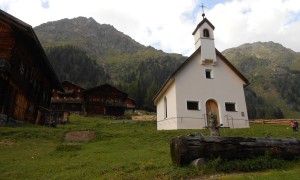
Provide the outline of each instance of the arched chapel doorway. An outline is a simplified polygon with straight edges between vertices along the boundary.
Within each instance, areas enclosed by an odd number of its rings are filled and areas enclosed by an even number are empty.
[[[221,124],[220,123],[219,113],[218,106],[217,102],[214,100],[211,99],[207,101],[206,104],[206,114],[208,114],[210,112],[214,113],[216,115],[217,119],[217,125]]]

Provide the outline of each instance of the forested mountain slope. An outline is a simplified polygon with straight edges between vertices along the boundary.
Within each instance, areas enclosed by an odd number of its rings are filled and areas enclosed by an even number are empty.
[[[92,18],[79,17],[72,19],[63,19],[58,21],[45,23],[35,28],[34,29],[59,77],[62,80],[69,80],[86,88],[95,86],[107,82],[127,92],[132,98],[136,99],[138,108],[154,111],[152,99],[154,95],[168,77],[187,57],[177,54],[170,54],[148,47],[142,45],[123,33],[116,30],[113,26],[104,24],[99,24]],[[231,48],[222,52],[225,56],[231,62],[248,78],[251,83],[246,89],[246,98],[248,109],[249,118],[278,118],[287,117],[291,118],[300,116],[300,54],[273,42],[256,42],[258,43],[245,44],[235,48]]]
[[[282,110],[284,117],[299,117],[300,115],[300,53],[295,52],[290,49],[284,47],[280,44],[272,42],[258,42],[250,44],[244,44],[238,47],[225,50],[223,53],[249,80],[252,84],[246,88],[247,92],[247,105],[252,117],[257,118],[264,118],[281,117],[280,113]]]
[[[60,81],[67,80],[76,84],[80,84],[82,86],[86,88],[92,87],[96,84],[104,83],[110,80],[109,75],[105,73],[103,67],[99,66],[94,59],[90,58],[86,53],[86,52],[79,48],[71,45],[66,45],[64,46],[56,46],[50,47],[46,49],[46,53],[51,63],[57,74]]]

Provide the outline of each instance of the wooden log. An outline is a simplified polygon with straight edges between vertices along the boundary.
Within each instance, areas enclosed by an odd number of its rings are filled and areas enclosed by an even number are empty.
[[[212,159],[220,157],[220,158],[230,160],[237,159],[241,159],[252,158],[268,154],[275,157],[280,157],[284,159],[292,159],[295,157],[300,156],[300,141],[294,138],[259,138],[227,137],[208,136],[204,136],[201,134],[190,134],[192,135],[180,136],[171,139],[170,148],[171,152],[171,156],[173,163],[179,166],[188,165],[194,160],[200,158]]]

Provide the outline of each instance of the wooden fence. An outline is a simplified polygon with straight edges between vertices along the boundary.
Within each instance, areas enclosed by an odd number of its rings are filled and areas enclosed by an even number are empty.
[[[290,121],[294,121],[294,120],[298,121],[299,124],[300,122],[300,118],[296,118],[298,119],[261,119],[249,120],[249,123],[252,124],[266,124],[283,125],[290,125]],[[132,116],[132,120],[139,121],[156,121],[156,116],[154,115],[141,115],[139,116]]]
[[[267,124],[282,125],[290,125],[290,122],[295,120],[299,122],[297,123],[300,123],[300,119],[267,119],[269,120],[263,119],[257,119],[253,120],[249,120],[249,123],[252,124]]]

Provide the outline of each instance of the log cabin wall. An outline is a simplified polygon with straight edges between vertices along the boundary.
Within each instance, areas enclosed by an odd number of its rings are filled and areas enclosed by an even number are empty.
[[[11,27],[3,21],[0,18],[0,86],[0,113],[4,114],[7,110],[5,107],[7,106],[7,102],[9,101],[8,95],[9,91],[8,86],[8,76],[10,72],[11,66],[11,62],[10,62],[12,54],[13,48],[15,44],[13,36],[13,31]]]
[[[135,100],[127,97],[129,95],[107,84],[90,89],[85,91],[83,88],[68,81],[63,81],[62,85],[65,91],[63,92],[56,90],[53,91],[51,101],[51,109],[57,118],[55,119],[62,119],[62,112],[72,112],[81,113],[85,112],[86,115],[91,115],[120,116],[124,114],[125,109],[135,110]]]
[[[49,109],[51,94],[53,88],[62,89],[61,85],[52,67],[31,26],[0,10],[0,86],[1,84],[0,93],[0,113],[18,120],[26,121],[39,124],[44,123],[41,119]]]
[[[84,91],[85,107],[85,111],[86,115],[91,116],[97,115],[112,116],[120,116],[124,115],[125,110],[127,107],[127,100],[128,94],[125,93],[110,85],[106,84]]]
[[[61,82],[64,89],[64,92],[59,91],[55,90],[53,91],[51,101],[51,110],[54,111],[59,112],[57,111],[64,112],[75,112],[79,113],[83,112],[83,93],[84,89],[79,86],[72,83],[68,81]]]
[[[127,98],[126,103],[127,101],[127,109],[130,109],[135,110],[135,100],[131,98]]]

